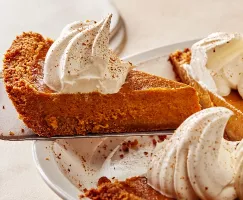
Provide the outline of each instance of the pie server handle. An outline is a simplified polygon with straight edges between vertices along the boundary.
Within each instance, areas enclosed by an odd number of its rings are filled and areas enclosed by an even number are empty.
[[[113,133],[89,133],[85,135],[77,135],[63,136],[43,137],[39,136],[35,134],[27,135],[12,135],[6,136],[0,135],[0,140],[15,141],[39,141],[53,141],[59,139],[71,139],[90,138],[96,138],[115,137],[120,137],[139,136],[160,136],[171,135],[173,134],[175,130],[171,129],[170,130],[156,131],[141,132]]]

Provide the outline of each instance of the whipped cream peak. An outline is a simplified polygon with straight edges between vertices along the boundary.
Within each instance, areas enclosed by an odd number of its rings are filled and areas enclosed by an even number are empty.
[[[230,33],[219,32],[211,34],[206,38],[199,41],[192,46],[191,51],[192,52],[190,66],[187,66],[187,71],[190,67],[191,76],[200,83],[204,83],[209,90],[222,96],[226,96],[230,94],[231,89],[238,89],[240,95],[243,97],[243,36],[238,33]]]
[[[64,28],[60,36],[53,44],[47,53],[44,65],[44,81],[46,85],[55,91],[62,93],[79,93],[99,92],[105,94],[118,92],[125,81],[127,74],[132,68],[131,64],[122,62],[109,48],[109,33],[112,14],[99,22],[92,21],[80,22],[75,22],[68,25]]]
[[[200,111],[190,117],[178,128],[173,136],[168,140],[160,144],[155,150],[147,175],[149,184],[154,188],[166,196],[171,198],[192,200],[199,199],[205,200],[210,199],[222,199],[233,200],[237,197],[243,199],[241,188],[243,183],[243,142],[233,142],[223,139],[225,127],[229,118],[232,116],[233,112],[225,108],[215,107]]]

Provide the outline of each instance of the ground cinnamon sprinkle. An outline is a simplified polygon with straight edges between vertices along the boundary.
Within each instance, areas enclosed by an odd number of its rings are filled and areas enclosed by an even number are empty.
[[[10,136],[14,136],[16,134],[14,132],[10,131],[9,134]]]
[[[136,149],[138,145],[138,141],[136,138],[134,141],[130,141],[130,140],[126,142],[122,143],[122,151],[127,152],[129,152],[129,149]]]
[[[159,135],[158,137],[160,141],[161,142],[165,140],[167,136],[165,135]]]
[[[157,142],[154,138],[152,141],[154,146],[158,145],[157,144]]]
[[[122,151],[125,152],[129,152],[129,148],[127,144],[128,143],[123,143],[122,146]]]
[[[59,159],[61,159],[61,153],[56,157]]]

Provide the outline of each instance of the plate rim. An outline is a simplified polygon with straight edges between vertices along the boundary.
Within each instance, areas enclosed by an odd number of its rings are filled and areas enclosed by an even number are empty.
[[[35,165],[37,170],[40,175],[40,176],[45,183],[46,183],[49,188],[61,198],[65,200],[73,200],[73,197],[60,188],[55,184],[54,184],[45,172],[41,166],[39,160],[37,156],[37,149],[36,151],[37,145],[35,143],[39,142],[38,141],[34,141],[32,145],[32,155],[34,162]],[[42,140],[41,142],[43,142]]]
[[[163,56],[162,52],[167,50],[165,49],[175,48],[174,50],[181,48],[186,48],[186,46],[190,46],[194,43],[201,39],[194,39],[192,40],[187,40],[183,42],[169,44],[169,45],[162,46],[152,49],[137,53],[127,56],[122,59],[124,61],[128,61],[128,60],[135,63],[135,65],[143,62],[158,58]],[[67,199],[70,200],[75,199],[67,193],[67,192],[60,188],[49,178],[45,170],[41,165],[37,155],[38,153],[37,147],[43,143],[47,144],[49,142],[43,141],[34,141],[33,144],[32,149],[32,153],[35,165],[40,175],[44,181],[57,195],[63,199]]]

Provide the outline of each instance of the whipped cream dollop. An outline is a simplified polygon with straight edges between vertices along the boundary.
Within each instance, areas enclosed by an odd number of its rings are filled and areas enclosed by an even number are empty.
[[[193,200],[200,199],[204,200],[215,199],[233,200],[237,198],[243,199],[243,141],[237,142],[228,141],[223,138],[224,134],[224,130],[228,120],[233,113],[229,109],[218,107],[215,107],[203,110],[191,116],[177,129],[175,133],[170,139],[165,141],[157,146],[151,161],[147,174],[149,184],[164,195],[171,198]]]
[[[226,96],[230,94],[232,88],[233,89],[238,90],[239,94],[243,97],[243,36],[238,33],[228,33],[218,32],[210,35],[206,38],[199,41],[192,46],[191,51],[192,52],[190,66],[186,65],[185,67],[191,76],[200,83],[204,85],[210,90],[222,96]]]
[[[107,18],[97,23],[95,21],[75,22],[68,25],[64,28],[60,36],[52,45],[48,51],[44,64],[44,83],[53,90],[60,93],[79,93],[99,92],[104,94],[117,93],[124,83],[128,73],[132,68],[131,64],[122,62],[109,48],[109,33],[111,19],[112,15],[109,15]]]

